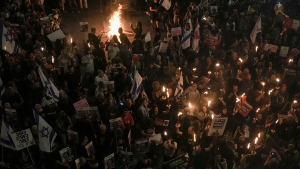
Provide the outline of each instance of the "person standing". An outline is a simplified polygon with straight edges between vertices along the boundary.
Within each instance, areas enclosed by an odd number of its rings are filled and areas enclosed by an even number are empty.
[[[87,0],[80,0],[80,7],[82,11],[83,7],[82,1],[83,1],[85,10],[86,12],[88,8],[88,5]]]
[[[158,21],[158,12],[159,4],[157,0],[152,0],[152,2],[150,4],[151,20],[152,28],[154,28],[153,23],[154,25],[154,21],[156,23],[156,27],[159,28]]]
[[[175,152],[177,148],[177,143],[171,138],[169,138],[169,139],[165,141],[163,145],[165,153],[164,156],[164,162],[166,162],[172,160],[175,154]]]
[[[100,45],[102,35],[96,36],[96,28],[94,27],[91,28],[91,33],[88,33],[88,42],[90,42],[97,50],[99,47],[99,43]]]

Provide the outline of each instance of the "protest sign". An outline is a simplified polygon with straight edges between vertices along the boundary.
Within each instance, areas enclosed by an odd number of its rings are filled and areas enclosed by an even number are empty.
[[[145,42],[150,42],[151,41],[151,37],[150,32],[148,32],[145,37]]]
[[[288,51],[289,51],[289,47],[281,46],[279,56],[283,57],[287,57]]]
[[[264,48],[265,51],[271,50],[272,53],[276,53],[278,48],[278,46],[277,45],[267,44],[266,44]]]
[[[175,158],[162,164],[162,168],[165,169],[175,169],[180,166],[186,163],[187,163],[187,158],[185,156],[181,155],[181,156]]]
[[[171,28],[171,32],[172,36],[175,36],[183,34],[182,33],[181,27],[177,27],[175,28]]]
[[[123,166],[124,165],[129,169],[133,169],[134,166],[133,161],[133,154],[134,153],[130,152],[121,151],[122,159]]]
[[[112,119],[109,120],[110,125],[110,129],[113,130],[115,130],[121,126],[122,126],[122,122],[123,123],[121,118],[119,116],[118,118]]]
[[[59,152],[62,159],[62,161],[63,163],[72,161],[72,157],[71,152],[69,147],[65,147],[67,148],[64,148],[61,150]]]
[[[52,42],[54,42],[58,39],[62,39],[66,37],[65,36],[61,29],[60,29],[56,30],[57,31],[50,33],[52,34],[47,35],[48,39]]]
[[[15,109],[11,109],[5,108],[6,119],[9,121],[15,120],[19,120],[17,118],[16,110]]]
[[[293,23],[293,19],[288,17],[286,17],[283,24],[283,27],[288,29],[292,28]]]
[[[94,154],[94,148],[92,140],[91,142],[86,145],[85,148],[89,157],[91,155]]]
[[[298,48],[293,48],[290,52],[290,54],[294,56],[295,58],[300,52],[300,50],[296,49]]]
[[[159,51],[159,52],[164,53],[166,53],[168,46],[168,44],[166,43],[161,42],[160,44]]]
[[[113,153],[109,155],[104,158],[105,168],[106,169],[114,169],[115,168],[115,164],[114,153]]]
[[[158,126],[162,126],[164,121],[163,119],[155,119],[155,124]]]
[[[163,125],[164,126],[168,126],[169,124],[169,120],[164,120]]]
[[[105,88],[105,92],[114,92],[115,91],[114,88],[114,81],[106,81],[105,83],[104,81]]]
[[[300,25],[300,21],[298,20],[293,19],[295,20],[293,20],[292,29],[297,30],[299,29]]]
[[[68,135],[68,139],[74,142],[78,142],[78,132],[73,131],[71,130],[67,130]]]
[[[80,32],[88,32],[88,22],[79,22],[80,26]]]
[[[89,105],[86,99],[86,98],[83,99],[77,102],[73,103],[74,108],[77,109],[75,108],[85,107],[89,107]]]
[[[246,117],[247,114],[253,109],[251,105],[248,104],[245,98],[244,97],[242,103],[241,103],[240,99],[237,103],[236,101],[235,109],[239,111],[239,113],[245,117]],[[242,104],[242,106],[240,105]]]
[[[99,112],[98,107],[94,106],[92,107],[84,107],[76,108],[76,112],[77,118],[78,119],[81,121],[95,121],[100,120],[100,116]]]
[[[215,118],[213,119],[209,129],[208,136],[212,136],[213,134],[213,133],[217,132],[218,129],[218,133],[219,137],[221,135],[223,135],[228,119],[227,117],[217,117],[219,118]]]
[[[155,134],[155,135],[149,138],[149,140],[153,141],[158,145],[163,143],[162,138],[160,132],[159,134]]]
[[[163,40],[164,42],[168,42],[171,38],[164,38]]]
[[[149,150],[149,139],[138,139],[140,140],[136,140],[135,143],[137,152],[144,153],[148,152]]]
[[[35,144],[35,142],[31,132],[30,129],[26,129],[18,132],[16,132],[11,135],[16,148],[16,150],[20,150],[24,148],[28,147]],[[50,134],[49,132],[48,134]]]
[[[206,35],[205,39],[205,43],[209,45],[213,45],[214,46],[218,44],[218,36],[208,35]]]
[[[81,169],[81,165],[80,160],[79,158],[75,160],[76,168],[77,169]]]

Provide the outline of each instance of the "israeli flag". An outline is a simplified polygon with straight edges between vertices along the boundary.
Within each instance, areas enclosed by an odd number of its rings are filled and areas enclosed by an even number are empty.
[[[39,143],[39,147],[41,151],[47,152],[51,152],[52,149],[54,145],[54,143],[53,143],[57,135],[57,134],[47,122],[38,114],[34,111],[33,110],[33,114],[37,127],[38,131]]]
[[[160,0],[160,5],[161,5],[167,10],[169,10],[171,6],[171,0]]]
[[[5,147],[10,149],[15,150],[15,146],[12,139],[11,135],[14,131],[13,130],[5,119],[3,117],[2,121],[1,132],[0,140],[0,144]]]
[[[52,98],[56,101],[60,100],[59,99],[59,92],[57,88],[55,86],[50,80],[47,76],[41,69],[41,67],[39,67],[38,70],[39,75],[41,79],[42,83],[47,95],[48,96]]]
[[[191,42],[191,38],[193,35],[193,29],[191,21],[191,18],[189,18],[186,23],[182,38],[180,46],[180,49],[185,49],[189,47],[190,47],[191,43],[190,40]]]
[[[142,78],[138,72],[139,71],[135,70],[134,75],[133,84],[131,90],[131,92],[133,99],[134,102],[137,98],[141,89],[142,85]]]
[[[10,54],[14,54],[16,53],[18,48],[17,44],[13,39],[11,35],[7,29],[6,29],[4,25],[0,23],[0,33],[1,37],[0,44],[2,50],[6,51]]]
[[[1,79],[0,80],[0,105],[2,105],[2,95],[3,95],[5,91],[5,87]]]
[[[183,78],[182,73],[181,71],[181,75],[177,85],[176,90],[175,88],[174,98],[176,98],[182,94],[183,92]]]

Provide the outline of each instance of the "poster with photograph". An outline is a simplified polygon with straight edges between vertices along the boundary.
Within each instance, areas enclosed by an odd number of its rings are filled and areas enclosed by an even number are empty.
[[[87,121],[88,119],[88,117],[89,107],[81,107],[83,108],[78,108],[74,109],[76,110],[76,115],[78,120],[81,121]]]
[[[68,135],[68,139],[71,141],[76,142],[78,142],[78,132],[70,130],[67,130]]]
[[[288,51],[289,51],[289,47],[283,46],[281,46],[279,56],[283,57],[287,57]]]
[[[97,106],[92,106],[94,107],[89,107],[88,115],[88,119],[91,121],[95,121],[100,120],[100,116],[99,111]]]
[[[149,150],[149,139],[145,139],[147,138],[143,139],[137,140],[135,142],[137,152],[144,153],[148,152]]]
[[[106,81],[105,83],[104,81],[105,88],[105,92],[114,92],[115,90],[115,86],[114,81]]]
[[[276,53],[278,48],[278,46],[277,45],[267,44],[266,44],[264,48],[265,52],[266,51],[270,50],[272,53]]]
[[[166,43],[161,42],[159,48],[159,52],[162,53],[166,53],[168,46],[168,44]]]
[[[293,23],[293,19],[288,17],[286,17],[283,23],[283,27],[288,29],[292,28]]]
[[[27,129],[17,132],[11,134],[12,139],[15,145],[16,150],[20,150],[24,148],[28,147],[35,144],[35,141],[33,137],[30,129]]]
[[[105,168],[106,169],[114,169],[115,168],[115,164],[114,153],[113,153],[109,155],[104,158]]]
[[[295,19],[294,18],[292,25],[292,29],[297,30],[300,28],[300,21]]]
[[[5,108],[5,112],[7,121],[19,120],[17,118],[16,110],[15,109],[11,109]]]
[[[155,119],[155,125],[160,126],[162,126],[164,122],[164,120],[162,119]]]
[[[109,120],[110,125],[110,129],[113,131],[122,126],[122,120],[119,116],[118,118],[112,119]]]
[[[298,55],[300,52],[300,50],[296,49],[298,48],[293,48],[290,52],[290,54],[294,56],[294,57],[298,56]]]
[[[80,160],[79,158],[75,160],[76,168],[77,169],[81,169],[81,165]]]
[[[63,163],[70,162],[72,161],[72,157],[71,152],[69,147],[65,147],[67,148],[64,148],[61,150],[59,152]]]
[[[80,32],[88,32],[88,22],[81,22],[79,23],[80,25]]]
[[[122,162],[128,169],[132,169],[134,168],[133,159],[133,154],[134,153],[130,152],[121,151],[122,158]]]
[[[215,9],[218,14],[218,6],[210,6],[211,12],[212,13],[213,13],[213,9]]]
[[[209,129],[208,136],[212,136],[214,132],[215,133],[218,132],[218,136],[219,136],[223,135],[228,119],[228,117],[217,117],[219,118],[215,118],[213,119]]]
[[[94,150],[93,142],[92,141],[86,145],[85,148],[89,157],[91,155],[94,154],[95,151]]]

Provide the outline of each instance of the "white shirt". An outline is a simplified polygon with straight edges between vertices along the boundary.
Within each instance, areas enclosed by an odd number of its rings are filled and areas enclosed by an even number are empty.
[[[96,76],[95,81],[95,85],[98,86],[99,82],[103,82],[103,83],[109,80],[108,79],[108,78],[106,74],[104,74],[103,77]]]
[[[165,155],[169,157],[170,157],[174,156],[175,152],[175,149],[169,145],[168,144],[167,142],[169,141],[165,141],[163,145],[165,151]],[[177,143],[175,142],[174,141],[174,146],[177,147]]]

